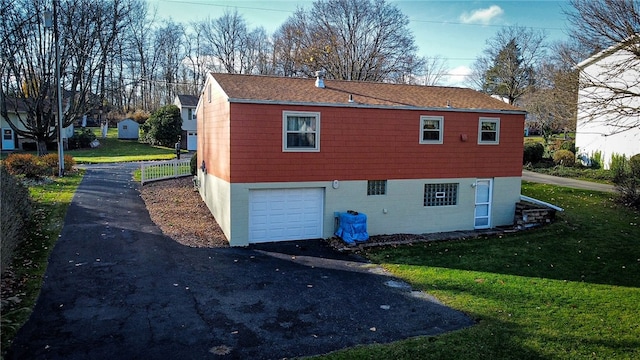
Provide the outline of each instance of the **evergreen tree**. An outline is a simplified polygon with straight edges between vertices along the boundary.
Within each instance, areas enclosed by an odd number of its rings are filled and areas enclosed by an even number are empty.
[[[501,96],[507,99],[510,104],[514,104],[516,100],[522,96],[534,82],[534,72],[532,66],[526,66],[522,57],[520,48],[514,38],[509,41],[496,55],[490,68],[486,71],[482,90],[488,94]]]
[[[156,145],[171,147],[179,140],[182,130],[182,119],[180,113],[180,109],[175,105],[167,105],[162,107],[152,114],[146,122],[142,125],[143,137],[143,141]]]

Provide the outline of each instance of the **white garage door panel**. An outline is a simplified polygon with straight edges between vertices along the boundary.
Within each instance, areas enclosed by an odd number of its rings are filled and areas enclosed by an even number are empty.
[[[318,238],[322,237],[322,223],[324,190],[320,188],[313,188],[309,189],[285,189],[251,190],[249,198],[249,243],[279,241]]]

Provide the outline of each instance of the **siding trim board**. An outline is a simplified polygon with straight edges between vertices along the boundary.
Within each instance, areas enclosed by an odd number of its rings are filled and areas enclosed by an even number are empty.
[[[493,109],[471,108],[432,107],[421,107],[401,105],[396,106],[386,105],[355,104],[353,103],[333,103],[311,102],[298,102],[263,100],[249,99],[227,98],[228,103],[247,104],[272,105],[291,106],[310,106],[340,108],[384,109],[387,110],[414,110],[423,111],[456,112],[467,112],[489,114],[504,114],[525,115],[527,111],[507,110]]]

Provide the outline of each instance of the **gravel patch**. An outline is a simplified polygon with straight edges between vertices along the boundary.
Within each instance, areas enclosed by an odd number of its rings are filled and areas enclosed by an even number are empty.
[[[182,177],[184,178],[173,179],[149,183],[141,187],[141,196],[145,203],[152,220],[162,231],[166,235],[183,245],[203,248],[228,247],[228,241],[211,213],[197,191],[194,190],[191,177]]]

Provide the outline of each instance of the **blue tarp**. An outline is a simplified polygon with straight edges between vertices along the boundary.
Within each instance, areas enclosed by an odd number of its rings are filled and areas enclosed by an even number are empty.
[[[367,216],[361,213],[347,212],[342,213],[338,213],[339,226],[335,234],[348,244],[353,244],[356,242],[363,242],[368,240],[369,236],[367,230]]]

